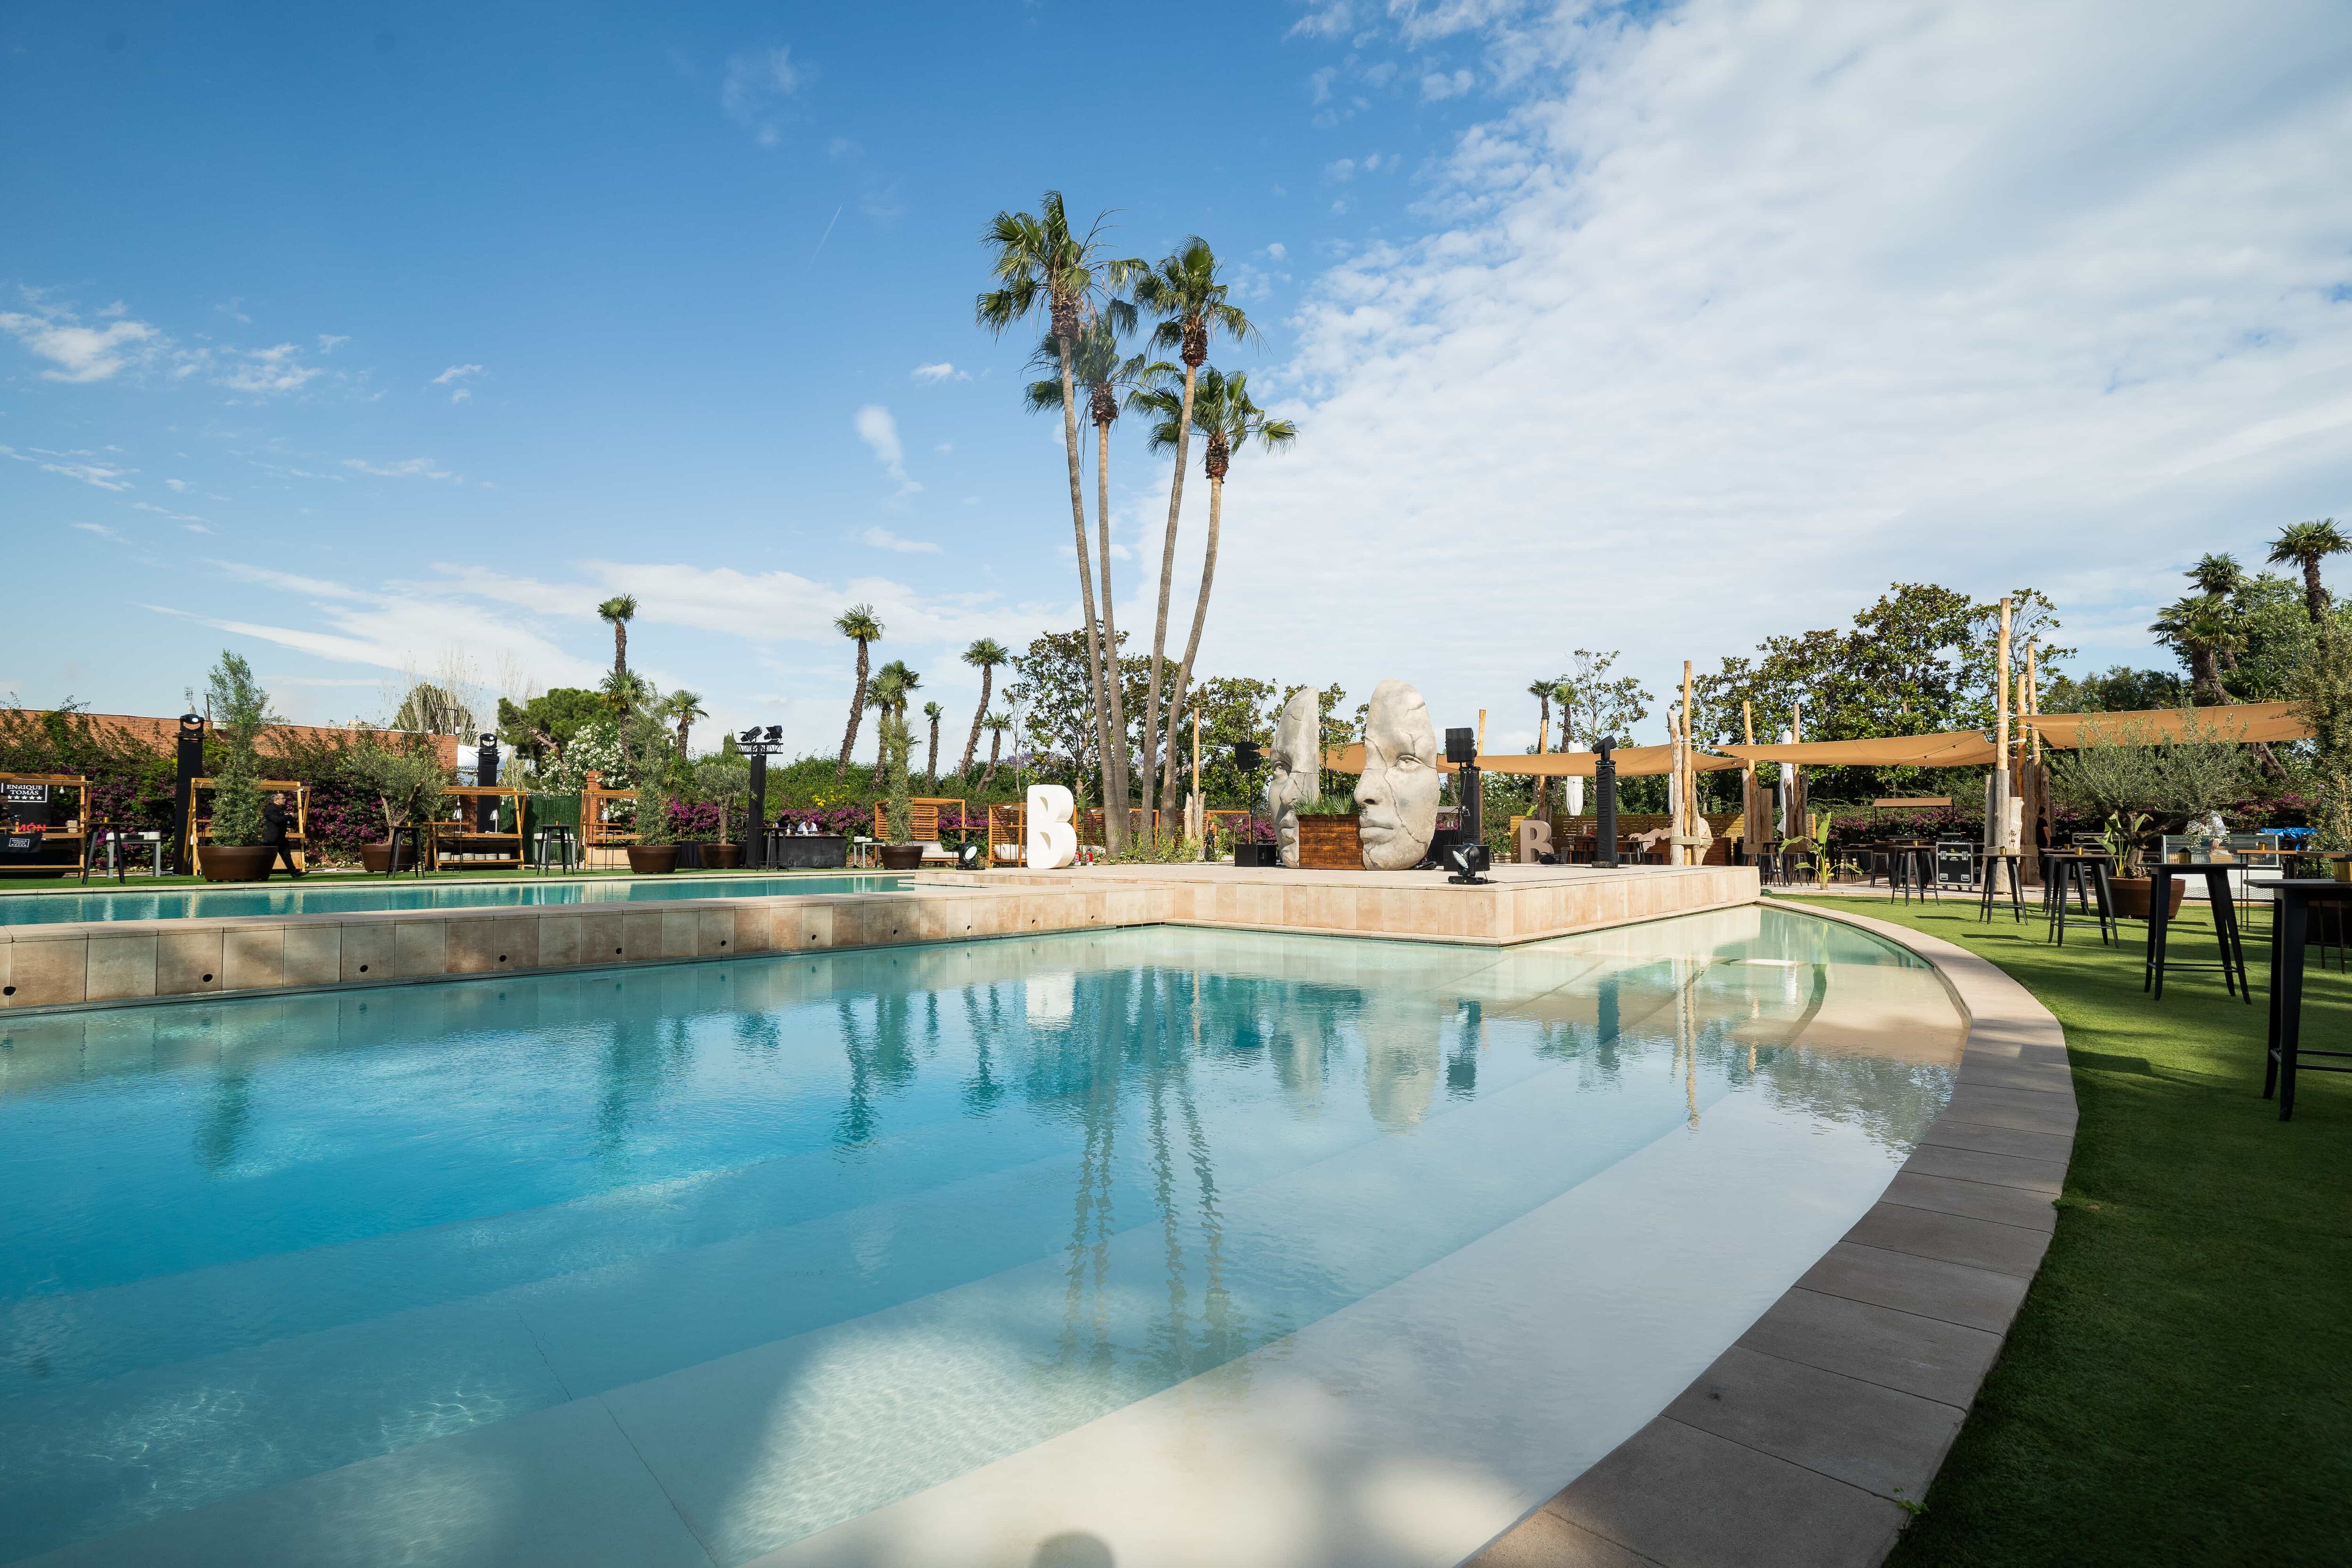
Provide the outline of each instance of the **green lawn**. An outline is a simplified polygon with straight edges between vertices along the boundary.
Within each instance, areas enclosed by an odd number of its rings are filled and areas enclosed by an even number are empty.
[[[2304,1074],[2293,1123],[2262,1099],[2267,927],[2248,942],[2257,986],[2254,1006],[2225,999],[2217,974],[2169,978],[2162,1004],[2141,992],[2141,928],[2134,923],[2120,952],[2071,931],[2063,951],[2045,944],[2041,922],[1979,924],[1972,900],[1909,906],[1842,898],[1821,901],[1941,936],[1996,963],[2047,1005],[2065,1028],[2081,1120],[2054,1241],[1995,1368],[1918,1518],[1890,1561],[1896,1565],[2275,1563],[2352,1563],[2352,1077]],[[2313,968],[2303,1037],[2326,1047],[2352,1040],[2352,978]],[[2185,910],[2190,942],[2195,958],[2214,956],[2210,920]]]

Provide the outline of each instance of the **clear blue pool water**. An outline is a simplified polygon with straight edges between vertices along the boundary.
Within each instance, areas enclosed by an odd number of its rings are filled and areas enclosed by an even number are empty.
[[[1504,1335],[1517,1305],[1503,1283],[1446,1285],[1515,1228],[1574,1212],[1630,1223],[1632,1240],[1530,1247],[1573,1278],[1534,1291],[1545,1338],[1599,1364],[1648,1367],[1664,1389],[1642,1420],[1799,1274],[1875,1196],[1949,1094],[1959,1026],[1932,972],[1885,943],[1801,915],[1755,908],[1498,951],[1160,929],[0,1020],[0,1563],[75,1546],[63,1562],[537,1562],[730,1564],[784,1550],[817,1552],[988,1468],[996,1492],[1087,1423],[1134,1420],[1205,1373],[1257,1368],[1250,1387],[1276,1388],[1281,1369],[1399,1291],[1437,1292],[1414,1333],[1454,1348]],[[1475,1416],[1465,1442],[1542,1444],[1509,1414],[1537,1369],[1438,1378]],[[1591,1439],[1653,1396],[1648,1386],[1591,1399]],[[1368,1419],[1404,1386],[1350,1373]],[[1254,1415],[1245,1391],[1200,1418]]]
[[[448,883],[387,878],[280,881],[262,886],[0,895],[0,925],[310,914],[640,901],[718,897],[761,897],[790,894],[814,895],[895,889],[905,884],[904,877],[876,875],[753,877],[738,873],[722,876],[470,883]]]

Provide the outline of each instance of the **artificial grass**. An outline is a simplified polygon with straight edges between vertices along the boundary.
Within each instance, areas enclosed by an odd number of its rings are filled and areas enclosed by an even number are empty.
[[[2218,973],[2168,977],[2162,1003],[2141,992],[2142,926],[2130,922],[2119,949],[2071,924],[2064,949],[2046,944],[2041,921],[1979,923],[1973,899],[1919,905],[1822,900],[1949,940],[1998,963],[2052,1009],[2065,1031],[2081,1119],[2053,1244],[1994,1369],[1918,1516],[1889,1561],[1898,1568],[2055,1563],[2340,1563],[2352,1560],[2352,1078],[2304,1073],[2293,1123],[2259,1097],[2265,1049],[2267,926],[2247,936],[2254,1005],[2226,999]],[[2352,1038],[2352,978],[2320,966],[2314,948],[2306,991],[2305,1042],[2328,1047]],[[2210,917],[2192,905],[2172,927],[2176,955],[2216,957]]]

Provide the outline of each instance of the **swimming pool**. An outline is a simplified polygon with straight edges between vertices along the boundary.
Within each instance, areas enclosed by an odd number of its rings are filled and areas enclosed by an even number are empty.
[[[1501,950],[1162,928],[0,1020],[0,1562],[56,1551],[60,1562],[1409,1563],[1458,1561],[1650,1418],[1866,1210],[1950,1093],[1963,1025],[1931,969],[1865,934],[1795,912],[1755,907]]]
[[[131,891],[0,895],[0,925],[242,917],[602,903],[709,898],[827,894],[894,889],[906,884],[903,876],[876,875],[728,876],[466,883],[382,879]]]

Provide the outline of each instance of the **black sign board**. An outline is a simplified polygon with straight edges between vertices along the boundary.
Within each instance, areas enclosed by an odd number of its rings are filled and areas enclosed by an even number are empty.
[[[10,782],[0,787],[5,790],[5,802],[10,805],[47,805],[50,803],[52,785],[46,784]]]

